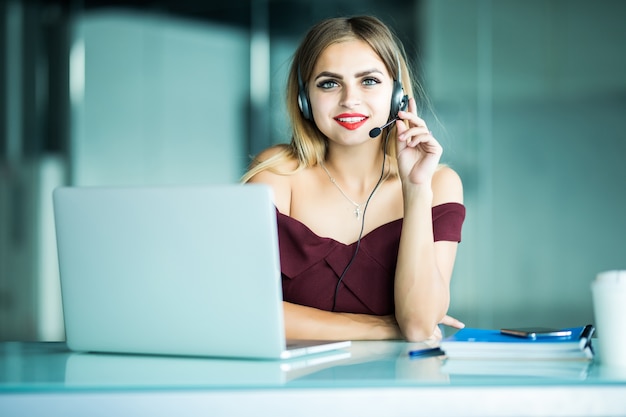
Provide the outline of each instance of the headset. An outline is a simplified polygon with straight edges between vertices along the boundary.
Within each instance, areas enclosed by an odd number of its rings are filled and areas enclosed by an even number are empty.
[[[307,120],[313,120],[313,116],[308,95],[303,83],[301,75],[300,67],[299,64],[297,69],[298,89],[299,87],[298,94],[298,102],[299,108],[303,116]]]
[[[393,82],[393,88],[391,98],[391,103],[389,119],[390,120],[397,118],[398,112],[407,108],[408,104],[408,96],[404,94],[401,78],[401,67],[399,57],[397,60],[398,65],[397,66],[398,70],[395,78]],[[310,101],[301,76],[300,66],[297,69],[298,89],[298,104],[303,117],[307,120],[313,120],[312,110]]]

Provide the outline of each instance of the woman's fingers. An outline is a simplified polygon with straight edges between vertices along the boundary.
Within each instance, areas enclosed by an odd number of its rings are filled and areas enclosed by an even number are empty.
[[[459,329],[464,328],[465,324],[459,320],[453,317],[447,315],[445,316],[444,316],[440,323],[445,325]]]
[[[402,133],[397,138],[402,141],[406,141],[407,146],[414,146],[419,143],[427,141],[433,139],[430,131],[425,127],[418,127],[414,128],[411,128]]]
[[[415,147],[419,143],[434,139],[431,132],[428,128],[425,121],[416,114],[416,106],[415,101],[412,97],[409,101],[409,106],[407,110],[398,112],[398,118],[401,120],[397,124],[398,139],[405,142],[407,146]],[[407,128],[406,122],[408,122],[408,126]]]

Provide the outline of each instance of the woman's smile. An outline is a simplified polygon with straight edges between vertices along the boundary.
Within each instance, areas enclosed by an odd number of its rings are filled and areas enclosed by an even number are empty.
[[[347,113],[343,113],[335,117],[334,120],[340,125],[347,129],[351,130],[355,130],[357,129],[367,122],[368,118],[367,116],[360,114]]]

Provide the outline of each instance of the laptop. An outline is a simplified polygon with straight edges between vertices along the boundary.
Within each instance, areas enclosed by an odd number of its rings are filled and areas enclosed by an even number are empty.
[[[72,351],[263,359],[285,359],[350,347],[350,341],[289,341],[285,339],[276,215],[271,188],[260,184],[227,184],[204,186],[101,187],[60,187],[54,190],[53,199],[64,318],[67,345]]]

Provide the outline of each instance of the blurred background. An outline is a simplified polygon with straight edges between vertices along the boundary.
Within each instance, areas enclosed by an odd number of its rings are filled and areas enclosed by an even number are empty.
[[[284,102],[285,79],[292,52],[308,28],[323,17],[373,13],[392,27],[402,41],[433,105],[423,115],[444,147],[444,161],[458,171],[464,181],[467,216],[453,279],[451,313],[473,327],[581,325],[593,321],[589,283],[599,271],[626,267],[626,2],[619,0],[272,0],[210,1],[194,0],[80,1],[1,0],[0,9],[0,340],[64,340],[64,333],[51,199],[51,190],[60,185],[137,185],[237,183],[252,155],[269,145],[290,140]]]

